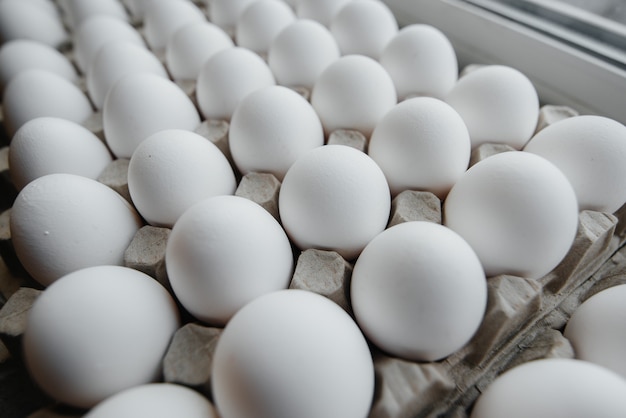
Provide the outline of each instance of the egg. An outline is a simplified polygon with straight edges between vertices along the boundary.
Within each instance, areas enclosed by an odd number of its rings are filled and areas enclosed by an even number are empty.
[[[299,94],[288,88],[280,86],[268,86],[251,93],[242,100],[236,109],[231,120],[229,135],[229,145],[233,160],[242,174],[253,172],[271,172],[281,181],[291,165],[302,155],[308,151],[324,144],[324,132],[319,118],[310,103]]]
[[[230,34],[234,34],[237,21],[239,17],[246,7],[255,2],[257,0],[204,0],[209,9],[210,20]]]
[[[59,3],[64,12],[65,20],[70,28],[77,28],[83,22],[91,17],[98,16],[110,16],[116,19],[126,22],[129,20],[126,10],[121,2],[117,0],[103,0],[95,1],[73,0],[65,0]]]
[[[524,417],[547,418],[559,417],[580,418],[595,416],[617,417],[626,415],[626,381],[616,374],[604,368],[584,361],[568,359],[544,359],[529,362],[513,368],[496,378],[479,397],[471,414],[471,418],[494,418],[499,417],[520,418]]]
[[[340,307],[325,297],[303,290],[283,290],[259,297],[242,308],[226,326],[218,341],[213,361],[212,386],[215,403],[222,418],[253,416],[260,418],[293,417],[305,418],[314,417],[364,417],[368,414],[374,391],[374,371],[370,352],[361,332],[350,316]]]
[[[428,96],[443,99],[454,86],[458,78],[458,64],[455,52],[451,43],[444,33],[432,26],[424,24],[412,24],[402,28],[387,44],[380,55],[380,62],[389,73],[394,83],[399,98],[406,98],[412,96]]]
[[[385,174],[393,195],[408,189],[427,190],[443,199],[450,189],[468,168],[471,149],[471,142],[468,131],[460,115],[450,106],[444,102],[435,98],[421,97],[406,100],[398,104],[388,112],[376,126],[370,140],[368,153],[381,168]]]
[[[32,119],[45,116],[63,118],[78,123],[83,123],[94,113],[89,100],[79,87],[58,74],[49,71],[38,69],[28,69],[13,77],[5,89],[3,97],[3,111],[4,123],[8,136],[12,137],[21,126]],[[62,96],[63,100],[59,100]]]
[[[568,178],[575,190],[581,210],[591,210],[612,213],[618,210],[626,201],[626,130],[626,126],[609,118],[592,115],[582,115],[563,120],[547,127],[535,135],[524,148],[524,150],[544,157],[557,166]]]
[[[161,362],[173,334],[179,326],[179,316],[176,304],[166,289],[150,276],[136,270],[119,266],[98,266],[79,270],[64,276],[47,288],[35,301],[29,313],[23,340],[25,362],[30,374],[41,389],[57,401],[81,408],[88,408],[123,390],[158,379],[161,371]]]
[[[156,418],[167,418],[175,416],[183,416],[189,418],[217,418],[217,414],[211,403],[202,395],[195,390],[178,384],[166,383],[150,383],[127,389],[112,396],[99,403],[86,414],[84,418],[134,418],[140,416]]]
[[[293,257],[289,239],[276,219],[261,206],[245,198],[236,196],[216,196],[204,200],[190,207],[176,222],[167,243],[166,254],[166,267],[172,288],[181,304],[196,318],[213,325],[223,326],[242,306],[261,295],[288,287],[293,269]]]
[[[314,86],[311,95],[311,102],[319,116],[327,134],[338,129],[350,129],[357,130],[369,137],[377,123],[397,103],[397,98],[392,80],[384,68],[374,59],[360,55],[348,55],[340,58],[332,63],[321,73]]]
[[[332,19],[337,12],[346,4],[353,0],[297,0],[296,8],[297,16],[302,19],[309,19],[317,21],[327,27],[329,27]]]
[[[217,52],[203,64],[197,80],[196,91],[197,102],[202,113],[206,119],[219,119],[230,120],[235,109],[241,100],[247,95],[260,88],[275,84],[275,79],[269,67],[261,57],[248,49],[240,47],[234,47]]]
[[[168,129],[152,134],[139,145],[131,157],[128,169],[128,184],[130,196],[139,213],[152,225],[171,227],[186,209],[205,198],[217,195],[234,194],[236,186],[235,175],[227,159],[217,146],[205,138],[193,132],[174,129]]]
[[[354,54],[361,54],[378,60],[387,44],[398,33],[398,24],[392,12],[386,4],[377,0],[352,0],[340,8],[331,20],[330,29],[338,44],[343,55]]]
[[[94,104],[97,109],[102,109],[107,94],[116,81],[126,75],[134,73],[149,73],[157,75],[166,79],[170,78],[165,68],[156,56],[149,50],[132,42],[120,41],[110,41],[100,48],[93,61],[86,76],[86,84],[88,93]]]
[[[311,89],[319,76],[326,67],[339,58],[340,54],[339,48],[333,36],[327,28],[314,20],[304,19],[299,19],[286,27],[275,37],[268,50],[268,64],[279,84],[292,87],[297,86]]]
[[[326,145],[311,150],[296,160],[285,175],[279,196],[279,211],[283,226],[295,244],[301,249],[316,248],[336,251],[347,259],[354,259],[372,238],[385,229],[390,211],[390,194],[388,185],[382,171],[371,158],[362,152],[344,145]]]
[[[165,62],[172,76],[176,80],[196,80],[203,64],[213,55],[217,52],[234,46],[232,39],[218,26],[207,21],[189,24],[176,31],[168,40],[165,51]]]
[[[623,354],[626,349],[626,332],[623,325],[626,318],[626,311],[623,300],[626,296],[626,285],[618,285],[601,291],[595,294],[578,306],[567,323],[563,334],[572,344],[576,358],[594,363],[607,368],[626,378],[626,361]]]
[[[9,166],[11,179],[16,188],[20,190],[33,180],[48,174],[59,173],[65,173],[81,175],[95,180],[113,160],[109,151],[102,141],[93,133],[81,125],[64,119],[49,117],[42,117],[30,120],[21,127],[12,138],[9,149]]]
[[[486,143],[499,143],[508,145],[516,149],[521,149],[532,136],[537,126],[539,111],[539,102],[537,93],[531,81],[521,72],[511,67],[499,65],[492,65],[479,68],[461,77],[451,90],[446,95],[445,99],[463,118],[469,130],[473,147]]]
[[[462,348],[475,333],[482,321],[487,303],[487,284],[485,275],[478,257],[466,241],[450,229],[436,223],[415,221],[402,223],[385,230],[369,242],[355,263],[351,281],[351,302],[357,322],[367,337],[379,347],[392,355],[415,361],[434,361],[442,359]]]
[[[445,225],[461,235],[477,253],[488,276],[507,274],[537,279],[554,269],[568,252],[574,240],[578,225],[578,206],[573,188],[563,173],[553,164],[539,156],[521,151],[510,151],[488,157],[474,165],[457,181],[448,194],[443,207]]]
[[[275,37],[279,34],[281,30],[296,20],[296,17],[293,11],[287,4],[280,0],[258,0],[253,3],[244,9],[237,21],[235,36],[238,45],[249,49],[258,53],[266,53]]]
[[[33,0],[2,0],[0,3],[0,44],[17,39],[27,39],[40,42],[55,48],[59,47],[68,40],[68,35],[58,15],[52,11],[48,5],[43,5],[42,2]]]
[[[166,46],[168,39],[179,29],[188,24],[206,21],[206,17],[202,11],[193,2],[186,0],[151,0],[147,5],[145,12],[143,23],[144,35],[147,42],[150,47],[154,52],[159,54],[163,52]]]
[[[173,82],[163,77],[148,73],[137,73],[124,76],[113,85],[105,99],[103,110],[103,128],[106,141],[113,153],[119,158],[130,158],[139,143],[152,134],[165,129],[181,129],[193,131],[200,123],[200,117],[191,99]]]

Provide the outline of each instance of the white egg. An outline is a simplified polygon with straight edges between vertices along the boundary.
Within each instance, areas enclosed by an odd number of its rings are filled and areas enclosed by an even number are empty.
[[[330,25],[331,32],[335,38],[343,55],[354,54],[361,54],[378,60],[386,46],[398,32],[398,24],[392,12],[386,4],[377,0],[352,0],[340,8],[332,19]]]
[[[317,21],[327,27],[329,27],[332,19],[337,12],[346,4],[353,0],[297,0],[296,11],[299,18],[304,19],[311,19]]]
[[[125,251],[137,231],[142,225],[141,220],[134,208],[120,195],[108,187],[92,179],[72,174],[58,173],[42,176],[32,181],[21,190],[13,205],[10,216],[10,228],[12,243],[18,258],[28,272],[40,283],[47,286],[62,276],[82,268],[106,264],[122,265]]]
[[[252,172],[271,172],[281,181],[289,168],[301,155],[314,148],[324,145],[324,132],[319,118],[310,103],[299,94],[288,88],[280,86],[269,86],[251,93],[242,100],[232,116],[229,133],[229,145],[233,160],[243,175]]]
[[[314,248],[338,251],[346,260],[355,258],[370,240],[385,229],[390,211],[390,192],[383,173],[376,163],[367,155],[353,148],[342,145],[327,145],[313,149],[299,158],[286,173],[279,196],[279,210],[283,225],[294,243],[301,249]]]
[[[378,121],[397,103],[397,98],[392,80],[384,68],[376,61],[368,57],[359,55],[351,55],[342,57],[332,63],[321,73],[312,90],[311,101],[321,120],[327,134],[338,129],[352,129],[360,131],[369,138]]]
[[[138,417],[167,418],[178,416],[189,418],[217,418],[217,413],[208,399],[195,390],[178,384],[164,383],[151,383],[127,389],[112,396],[99,403],[86,414],[83,418],[134,418]]]
[[[68,35],[63,26],[58,14],[52,13],[49,7],[42,6],[42,2],[32,0],[2,0],[0,3],[0,44],[17,39],[26,39],[41,42],[55,48],[60,46],[68,40]]]
[[[65,173],[81,175],[95,180],[112,161],[112,156],[103,142],[93,133],[81,125],[64,119],[48,117],[34,118],[23,125],[12,138],[9,150],[9,165],[11,179],[16,188],[20,190],[33,180],[48,174],[59,173]]]
[[[626,416],[626,381],[616,374],[599,366],[584,361],[567,359],[543,359],[529,362],[513,368],[496,378],[479,397],[471,414],[471,418],[525,418],[529,417],[540,418],[552,418],[557,417],[580,418],[605,416],[610,417]]]
[[[274,39],[280,32],[280,31],[297,19],[293,11],[287,4],[280,0],[258,0],[246,7],[237,20],[235,36],[238,45],[249,49],[258,53],[266,53]]]
[[[410,96],[419,95],[429,96],[443,99],[456,83],[458,78],[458,64],[455,52],[452,45],[446,35],[436,28],[425,24],[413,24],[404,27],[393,37],[383,50],[380,57],[380,62],[389,73],[394,82],[398,97],[403,99]]]
[[[404,190],[413,189],[430,191],[443,199],[450,189],[468,168],[471,149],[471,143],[468,131],[460,115],[450,106],[444,102],[434,98],[421,97],[403,101],[390,110],[376,126],[370,140],[368,153],[384,172],[393,195],[397,194]]]
[[[111,16],[101,15],[96,15],[85,20],[73,31],[74,58],[78,67],[83,74],[87,74],[95,58],[101,47],[112,41],[122,41],[129,42],[142,47],[146,47],[145,43],[138,31],[127,22]]]
[[[239,47],[233,47],[218,52],[205,62],[201,69],[197,80],[196,95],[199,107],[205,118],[210,119],[221,119],[230,120],[234,111],[241,99],[257,89],[275,84],[275,79],[269,67],[261,57],[248,49]]]
[[[196,203],[210,196],[234,194],[236,186],[235,175],[227,159],[217,146],[202,136],[189,131],[171,129],[157,132],[144,140],[133,153],[128,168],[128,184],[130,196],[139,213],[152,225],[171,227],[186,209]]]
[[[626,295],[626,285],[618,285],[601,291],[586,300],[576,309],[565,327],[564,335],[572,344],[576,358],[594,363],[607,368],[626,378],[626,359],[623,354],[626,350],[626,331],[623,325],[626,320],[626,306],[624,302]]]
[[[57,74],[49,71],[38,69],[28,69],[13,77],[5,89],[3,97],[3,110],[4,124],[8,135],[12,137],[21,126],[32,119],[45,116],[62,118],[78,123],[82,123],[94,113],[90,101],[77,85]]]
[[[242,308],[226,326],[217,344],[213,362],[212,387],[218,413],[224,418],[251,416],[259,418],[294,417],[331,417],[354,418],[367,416],[374,392],[374,372],[371,355],[365,339],[351,317],[335,303],[322,296],[302,290],[285,290],[260,297]]]
[[[565,119],[543,129],[533,137],[523,150],[544,157],[557,166],[568,178],[575,190],[581,210],[592,210],[612,213],[618,210],[626,201],[626,126],[614,120],[605,117],[590,115],[584,115]]]
[[[186,0],[151,0],[147,5],[144,17],[144,35],[147,42],[151,49],[156,53],[160,53],[164,51],[168,40],[177,30],[188,24],[206,21],[206,17],[202,11],[193,2]]]
[[[166,45],[165,56],[165,62],[172,76],[176,80],[196,80],[203,64],[213,55],[217,52],[234,46],[232,39],[218,26],[207,21],[196,23],[188,24],[176,31],[169,39]]]
[[[105,139],[112,152],[119,158],[130,158],[139,143],[152,134],[165,129],[181,129],[193,131],[200,123],[200,117],[191,99],[173,82],[163,77],[148,73],[138,73],[125,76],[115,83],[106,97],[103,108],[103,124]]]
[[[101,0],[95,1],[73,0],[64,0],[61,4],[65,15],[67,24],[72,28],[77,28],[83,22],[91,17],[98,16],[109,16],[122,21],[127,22],[129,18],[125,8],[121,2],[117,0]]]
[[[110,41],[100,48],[93,61],[86,75],[86,84],[88,93],[94,104],[97,109],[102,109],[106,96],[113,85],[121,78],[126,75],[134,73],[149,73],[157,75],[166,79],[170,78],[164,66],[154,54],[149,50],[132,42],[120,41]]]
[[[268,50],[268,63],[279,84],[292,87],[297,86],[311,89],[319,76],[326,67],[339,58],[340,54],[339,48],[334,38],[328,29],[316,21],[305,19],[299,19],[283,29],[274,39]]]
[[[239,17],[246,7],[258,0],[204,0],[208,7],[211,21],[223,29],[230,34],[234,34],[237,21]]]
[[[444,203],[444,216],[445,224],[463,237],[477,253],[488,276],[507,274],[539,279],[556,267],[571,248],[578,226],[578,208],[573,188],[563,173],[555,166],[544,158],[523,151],[512,151],[491,156],[472,166],[453,186]]]
[[[88,408],[123,390],[158,379],[161,372],[161,362],[173,334],[179,326],[179,317],[177,307],[171,295],[153,278],[136,270],[119,266],[98,266],[80,270],[64,276],[50,286],[37,298],[30,311],[23,340],[25,362],[30,374],[41,389],[53,398],[63,403],[82,408]]]
[[[289,240],[279,223],[261,206],[243,197],[231,196],[216,196],[204,200],[192,206],[177,221],[168,240],[166,252],[166,267],[172,288],[181,304],[195,317],[210,324],[222,326],[245,304],[262,295],[273,291],[287,288],[291,279],[293,267],[293,256]]]
[[[456,233],[441,225],[428,222],[406,222],[387,229],[374,238],[365,248],[355,264],[351,282],[351,300],[356,320],[367,337],[379,347],[395,356],[417,361],[438,361],[462,348],[475,333],[482,321],[487,303],[487,284],[485,275],[478,257],[469,245]]]
[[[445,98],[447,102],[455,108],[463,118],[469,130],[472,141],[472,148],[484,143],[499,143],[508,145],[516,149],[521,149],[533,134],[537,126],[539,111],[539,102],[537,93],[531,81],[521,72],[513,68],[500,65],[491,65],[479,68],[461,77]]]

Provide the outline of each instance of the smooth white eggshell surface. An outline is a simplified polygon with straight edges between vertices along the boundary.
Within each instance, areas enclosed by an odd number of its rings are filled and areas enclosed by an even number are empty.
[[[236,187],[235,175],[228,161],[219,148],[207,139],[195,133],[188,131],[173,129],[160,131],[146,138],[137,148],[131,157],[128,169],[128,185],[131,198],[139,213],[152,225],[171,227],[186,209],[200,201],[210,196],[233,194]]]
[[[20,190],[33,180],[44,175],[56,173],[65,173],[81,175],[95,180],[113,160],[109,151],[101,140],[94,134],[83,126],[64,119],[48,117],[43,117],[30,120],[19,129],[11,140],[9,151],[9,166],[11,179],[16,188]]]
[[[171,295],[153,278],[136,270],[118,266],[99,266],[80,270],[63,277],[46,289],[36,300],[29,313],[23,341],[25,362],[30,374],[38,385],[53,398],[63,403],[82,408],[88,408],[119,392],[132,387],[154,381],[159,378],[161,371],[161,362],[173,334],[179,326],[179,317],[177,307]]]
[[[232,157],[242,174],[253,172],[271,172],[281,181],[289,168],[301,155],[314,148],[324,145],[324,132],[319,118],[310,103],[299,94],[289,88],[280,86],[269,86],[251,93],[241,101],[232,117],[229,132],[229,144]]]
[[[311,19],[317,21],[327,27],[329,27],[334,16],[343,6],[353,0],[297,0],[296,11],[299,18],[304,19]]]
[[[418,361],[433,361],[441,359],[462,348],[475,333],[482,321],[487,303],[487,284],[485,275],[478,257],[466,241],[453,231],[441,225],[428,222],[406,222],[387,229],[374,238],[365,248],[357,260],[352,276],[351,287],[351,300],[356,319],[366,336],[379,347],[395,356]]]
[[[205,0],[205,1],[209,7],[210,19],[212,22],[219,26],[230,34],[230,33],[234,34],[237,21],[242,12],[246,9],[246,7],[255,2],[257,0]]]
[[[95,1],[73,0],[65,0],[59,3],[62,9],[63,9],[66,21],[71,28],[75,28],[81,25],[81,23],[90,18],[96,16],[109,16],[122,21],[127,22],[129,18],[123,5],[119,0],[103,0]]]
[[[118,393],[99,403],[86,414],[84,418],[134,418],[138,417],[167,418],[178,416],[189,418],[217,418],[217,414],[211,403],[202,395],[195,390],[181,385],[169,383],[152,383],[134,387]]]
[[[626,297],[626,285],[618,285],[601,291],[586,300],[574,311],[565,328],[564,335],[572,344],[576,358],[594,363],[610,369],[626,378],[626,359],[623,354],[626,350],[626,330],[623,325],[626,321],[626,305],[624,301]]]
[[[524,150],[544,157],[557,166],[568,178],[575,190],[581,210],[592,210],[612,213],[618,210],[626,201],[626,133],[626,126],[614,120],[605,117],[592,115],[583,115],[566,119],[545,128],[535,135],[524,148]]]
[[[284,290],[260,297],[242,308],[226,326],[218,342],[213,361],[212,388],[218,412],[222,418],[252,416],[260,418],[299,417],[339,417],[346,418],[367,416],[374,392],[374,372],[372,360],[366,341],[352,318],[335,303],[322,296],[303,290]]]
[[[557,266],[570,249],[578,228],[578,208],[573,188],[563,173],[554,165],[544,158],[522,151],[511,151],[491,156],[470,167],[451,189],[444,203],[444,221],[446,225],[461,235],[477,253],[488,275],[509,274],[532,278],[540,278]]]
[[[458,64],[455,51],[448,38],[439,30],[432,26],[424,24],[413,24],[404,27],[391,39],[381,53],[380,62],[389,73],[394,82],[398,97],[403,98],[415,95],[423,95],[443,99],[455,84],[458,78]]]
[[[311,96],[311,102],[322,122],[327,134],[338,129],[354,129],[363,133],[366,137],[370,136],[373,129],[380,120],[397,103],[397,98],[393,82],[386,70],[376,60],[360,55],[350,55],[341,57],[328,66],[320,75],[313,88]]]
[[[371,158],[362,152],[350,147],[341,145],[327,145],[313,149],[300,157],[289,169],[283,180],[279,197],[279,210],[283,226],[299,249],[315,248],[338,251],[345,259],[354,259],[370,240],[386,227],[390,210],[390,194],[388,185],[381,169]]]
[[[223,326],[242,306],[261,295],[288,287],[293,270],[293,256],[289,240],[279,223],[261,206],[243,197],[231,196],[216,196],[204,200],[192,206],[177,221],[168,240],[166,252],[166,266],[172,288],[180,302],[192,315],[207,323]]]
[[[340,54],[339,48],[333,36],[327,28],[314,20],[306,19],[299,19],[283,29],[274,39],[268,50],[268,63],[278,83],[287,86],[299,86],[311,89],[319,76],[326,67],[339,58]]]
[[[114,84],[105,100],[103,110],[103,124],[105,139],[112,152],[119,158],[130,158],[138,145],[146,138],[152,134],[165,129],[181,129],[193,131],[200,123],[200,117],[191,99],[173,82],[163,77],[148,73],[135,73],[124,76]]]
[[[144,18],[144,35],[147,42],[151,49],[156,53],[164,51],[169,38],[179,29],[189,24],[206,21],[206,17],[202,11],[192,2],[187,0],[151,0],[146,6]]]
[[[197,80],[196,95],[199,107],[205,118],[210,119],[221,119],[230,120],[235,109],[241,100],[250,93],[260,88],[275,84],[275,79],[269,67],[261,57],[248,49],[239,47],[233,47],[218,52],[205,62],[201,69]]]
[[[564,417],[573,418],[600,417],[617,417],[626,415],[626,381],[618,375],[602,367],[584,361],[568,359],[544,359],[529,362],[513,368],[496,378],[479,397],[471,414],[471,418],[525,418],[529,417],[542,418]]]
[[[404,100],[390,110],[377,125],[370,139],[368,153],[384,172],[393,195],[397,194],[404,190],[413,189],[430,191],[443,199],[452,186],[466,171],[469,163],[471,148],[471,142],[468,131],[460,115],[450,106],[444,102],[435,98],[422,97]]]
[[[58,15],[54,13],[47,7],[42,7],[41,2],[28,0],[2,0],[0,3],[0,44],[17,39],[28,39],[46,44],[55,48],[67,41],[68,36]]]
[[[266,53],[275,37],[279,34],[281,30],[296,20],[296,16],[290,6],[280,0],[258,0],[246,7],[237,20],[235,36],[238,45],[249,49],[258,53]]]
[[[11,238],[17,256],[27,271],[40,283],[46,286],[64,275],[85,267],[109,264],[122,266],[124,253],[142,223],[135,209],[120,195],[108,187],[94,180],[73,174],[57,173],[37,178],[20,191],[11,210],[10,223]]]
[[[472,148],[484,143],[499,143],[508,145],[516,149],[521,149],[535,132],[539,113],[539,102],[537,93],[531,81],[521,72],[513,68],[500,65],[490,65],[472,71],[459,79],[455,85],[448,93],[445,100],[456,109],[463,118],[469,130],[472,141]]]

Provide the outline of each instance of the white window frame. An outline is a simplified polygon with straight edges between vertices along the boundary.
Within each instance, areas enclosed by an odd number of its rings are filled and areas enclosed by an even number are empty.
[[[626,125],[626,71],[620,68],[539,32],[460,0],[383,0],[394,13],[401,26],[416,23],[430,24],[444,32],[454,46],[461,67],[470,64],[502,64],[516,68],[528,76],[534,84],[543,104],[566,105],[583,114],[596,114],[612,118]]]

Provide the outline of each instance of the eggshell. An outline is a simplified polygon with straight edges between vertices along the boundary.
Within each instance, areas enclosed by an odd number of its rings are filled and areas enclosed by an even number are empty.
[[[33,180],[48,174],[59,173],[65,173],[81,175],[95,180],[112,161],[111,155],[104,143],[94,134],[83,126],[64,119],[48,117],[42,117],[30,120],[19,129],[11,140],[9,151],[9,164],[11,179],[16,188],[20,190]]]
[[[326,67],[339,58],[340,54],[339,48],[333,36],[325,26],[313,20],[299,19],[283,29],[274,39],[268,50],[268,63],[278,83],[287,86],[299,86],[311,89],[319,76]]]
[[[144,16],[144,32],[146,41],[152,50],[156,53],[164,51],[168,40],[177,30],[188,24],[206,21],[206,17],[200,9],[193,2],[186,0],[151,0]]]
[[[422,95],[443,99],[454,86],[458,78],[458,64],[455,52],[452,45],[446,35],[436,28],[425,24],[413,24],[403,27],[387,44],[380,55],[380,62],[389,73],[394,83],[399,98],[404,98],[416,95]]]
[[[368,153],[384,172],[393,195],[397,194],[404,190],[413,189],[430,191],[443,199],[453,185],[464,173],[468,167],[471,149],[470,137],[462,118],[453,108],[444,102],[433,98],[421,97],[403,101],[390,110],[376,126],[369,143]]]
[[[463,118],[469,130],[473,147],[486,143],[500,143],[508,145],[516,149],[521,149],[532,136],[537,126],[539,111],[539,102],[537,93],[531,81],[521,72],[513,68],[500,65],[492,65],[479,68],[461,77],[445,98],[447,102],[455,108]]]
[[[289,240],[278,222],[261,206],[243,197],[231,196],[216,196],[204,200],[192,206],[177,221],[168,240],[166,252],[166,266],[171,285],[178,299],[191,314],[203,321],[222,326],[245,304],[262,295],[288,286],[292,275],[293,257]]]
[[[337,12],[346,4],[353,0],[297,0],[296,8],[297,16],[302,19],[311,19],[317,21],[327,27],[329,27],[332,19]]]
[[[120,158],[130,158],[139,143],[152,134],[165,129],[175,129],[194,130],[200,123],[200,117],[191,99],[173,82],[163,77],[148,73],[137,73],[124,76],[114,84],[106,97],[103,108],[103,124],[105,139],[113,153]]]
[[[53,398],[63,403],[82,408],[88,408],[123,390],[158,379],[161,371],[161,362],[173,334],[179,326],[179,317],[176,305],[169,293],[153,278],[136,270],[119,266],[98,266],[79,270],[63,277],[46,289],[36,300],[29,314],[23,341],[25,362],[30,374],[41,389]]]
[[[35,69],[28,69],[13,77],[5,89],[3,97],[3,108],[4,124],[8,135],[12,137],[21,126],[32,119],[45,116],[62,118],[78,123],[82,123],[94,113],[88,98],[76,85],[59,75],[45,70]]]
[[[84,21],[91,17],[98,16],[109,16],[125,22],[129,20],[126,10],[121,2],[117,0],[101,0],[95,1],[73,0],[65,0],[60,3],[65,15],[67,24],[72,28],[77,28]]]
[[[494,418],[499,417],[520,418],[525,417],[546,418],[561,417],[578,418],[606,416],[615,417],[626,415],[626,382],[618,375],[594,364],[572,359],[543,359],[529,362],[516,367],[504,373],[491,383],[478,399],[472,411],[471,418]]]
[[[507,274],[539,279],[556,267],[569,250],[576,234],[578,223],[578,209],[574,190],[562,172],[546,159],[530,153],[519,151],[512,151],[491,156],[470,167],[451,189],[444,203],[444,224],[457,232],[473,247],[479,257],[488,276]]]
[[[291,165],[302,155],[314,148],[324,145],[324,132],[319,118],[310,103],[299,94],[288,88],[280,86],[268,86],[251,93],[242,100],[236,109],[231,121],[229,135],[229,145],[232,156],[240,172],[244,174],[251,172],[271,172],[281,181]]]
[[[189,131],[172,129],[160,131],[146,138],[137,148],[131,157],[128,172],[128,184],[130,195],[135,206],[142,216],[152,225],[171,227],[186,209],[205,198],[217,195],[233,194],[237,185],[234,173],[227,159],[217,146],[202,136]]]
[[[237,21],[236,28],[236,40],[238,45],[249,49],[258,53],[266,53],[275,37],[279,34],[281,30],[296,20],[296,17],[293,11],[287,4],[280,0],[258,0],[253,3],[244,9]]]
[[[482,321],[487,303],[487,285],[484,271],[476,254],[465,240],[451,230],[441,225],[428,222],[406,222],[387,229],[374,238],[365,248],[355,264],[351,282],[351,300],[356,320],[367,337],[379,347],[395,356],[417,361],[435,361],[443,358],[462,348],[475,333]]]
[[[50,8],[42,5],[42,2],[33,0],[2,0],[0,3],[0,44],[17,39],[27,39],[40,42],[56,48],[68,40],[68,35],[64,28],[58,15],[51,12]]]
[[[368,57],[360,55],[349,55],[340,58],[328,66],[320,75],[313,88],[311,96],[311,102],[322,122],[327,134],[337,129],[352,129],[360,131],[367,137],[369,137],[377,123],[397,103],[397,98],[392,80],[384,68],[376,61]]]
[[[210,20],[215,24],[219,26],[228,33],[234,34],[237,21],[240,15],[245,9],[249,5],[255,2],[257,0],[205,0],[205,1],[209,7]]]
[[[392,12],[386,4],[377,0],[352,0],[340,8],[331,20],[330,29],[338,44],[343,55],[354,54],[361,54],[378,60],[387,44],[398,33],[398,24]]]
[[[213,55],[217,52],[234,46],[232,39],[218,26],[207,21],[186,25],[175,32],[168,40],[166,45],[165,56],[166,65],[175,80],[196,80],[203,64]]]
[[[523,150],[542,156],[552,162],[565,174],[575,190],[581,210],[585,209],[612,213],[618,210],[626,201],[626,126],[614,120],[604,117],[592,115],[583,115],[566,119],[547,127],[535,135]]]
[[[229,120],[240,101],[247,95],[260,88],[275,84],[274,76],[265,61],[255,53],[246,48],[234,47],[217,52],[208,60],[204,64],[201,69],[197,80],[196,93],[198,104],[204,117],[208,119],[222,119]]]
[[[11,239],[17,256],[25,268],[37,281],[45,286],[49,285],[61,276],[86,267],[109,264],[122,266],[124,253],[142,223],[134,208],[120,195],[108,187],[92,179],[72,174],[57,173],[43,176],[32,181],[18,194],[11,211],[10,222]]]
[[[84,418],[135,418],[139,416],[158,418],[169,418],[175,416],[183,416],[189,418],[217,418],[217,414],[214,408],[208,400],[195,390],[181,385],[168,383],[152,383],[134,387],[123,391],[112,396],[99,403],[86,414]]]
[[[374,392],[374,372],[372,360],[366,341],[351,317],[336,304],[322,296],[302,290],[284,290],[260,297],[242,308],[226,326],[217,344],[213,362],[212,389],[219,414],[222,418],[253,416],[260,418],[271,417],[366,417],[369,410]]]
[[[367,155],[353,148],[342,145],[327,145],[313,149],[297,159],[287,172],[283,181],[279,198],[279,210],[283,226],[295,244],[301,249],[313,248],[335,250],[347,259],[354,259],[370,240],[386,227],[390,210],[390,192],[383,173],[376,163]]]
[[[576,309],[565,327],[564,335],[573,346],[576,358],[594,363],[607,368],[626,378],[626,360],[623,354],[626,350],[626,331],[623,325],[626,320],[626,306],[624,302],[626,295],[626,285],[618,285],[601,291],[586,300]]]

